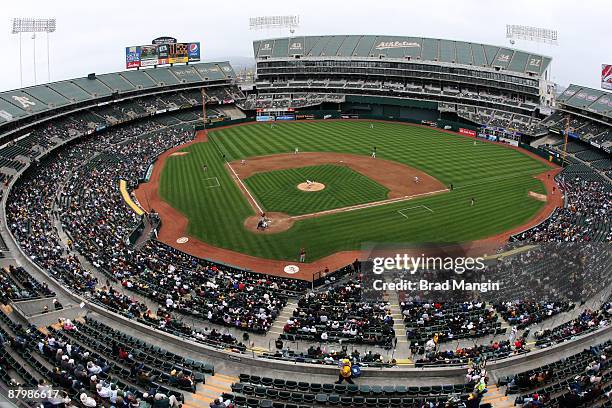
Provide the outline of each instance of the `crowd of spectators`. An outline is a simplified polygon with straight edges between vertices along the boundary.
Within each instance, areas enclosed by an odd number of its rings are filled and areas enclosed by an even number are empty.
[[[517,338],[512,341],[508,340],[498,341],[494,341],[486,345],[482,344],[471,347],[460,347],[454,350],[439,350],[439,346],[433,344],[429,345],[423,350],[412,350],[417,354],[424,352],[423,358],[417,359],[416,366],[437,365],[468,365],[473,361],[479,362],[484,359],[488,361],[498,359],[505,358],[515,354],[524,353],[528,351],[525,345],[525,340],[522,338]]]
[[[565,341],[575,337],[609,325],[609,320],[612,315],[612,304],[608,302],[603,305],[600,309],[596,310],[586,309],[578,317],[560,325],[552,328],[538,331],[534,333],[537,346],[545,346]]]
[[[336,341],[379,345],[390,348],[395,334],[393,327],[394,323],[388,302],[363,302],[360,282],[350,282],[332,287],[320,292],[310,292],[299,300],[298,307],[287,321],[283,329],[285,336],[289,335],[299,339],[309,340],[319,342]]]
[[[146,122],[139,125],[123,127],[98,135],[93,139],[76,143],[36,166],[26,174],[13,191],[7,209],[9,224],[20,245],[39,265],[78,292],[93,294],[98,283],[97,277],[81,265],[78,259],[70,250],[76,250],[109,279],[118,281],[126,288],[149,298],[165,307],[170,313],[182,313],[224,325],[257,332],[266,332],[286,302],[286,294],[305,290],[305,283],[297,280],[270,277],[229,268],[222,268],[183,253],[153,240],[137,251],[126,243],[126,237],[141,220],[124,204],[118,186],[119,179],[126,180],[129,189],[133,189],[146,172],[149,165],[161,152],[190,140],[192,132],[184,130],[180,127],[168,128],[153,122]],[[68,250],[61,245],[55,225],[58,220],[69,237]],[[123,304],[124,311],[134,315],[132,306]]]
[[[523,329],[533,324],[539,323],[560,313],[567,312],[574,308],[574,304],[569,302],[551,301],[544,301],[519,300],[515,301],[506,301],[495,305],[495,308],[507,322],[519,329]]]
[[[561,408],[572,408],[582,406],[596,406],[595,402],[609,389],[610,375],[609,371],[612,348],[609,343],[592,347],[570,357],[536,369],[516,374],[508,381],[508,390],[511,393],[519,391],[533,390],[516,398],[515,404],[527,408],[535,408],[549,406],[557,406]],[[604,400],[610,397],[609,391]]]
[[[0,270],[0,300],[4,305],[10,301],[29,300],[44,297],[54,297],[56,293],[49,289],[47,283],[40,283],[22,268],[11,265]]]
[[[462,338],[483,336],[492,332],[499,328],[498,318],[493,309],[481,301],[452,302],[446,303],[409,300],[408,298],[400,304],[409,339],[417,343],[424,343],[436,334],[439,342],[456,340]]]
[[[612,222],[612,190],[609,185],[602,181],[588,180],[577,178],[564,177],[559,184],[563,190],[567,204],[564,208],[559,208],[544,222],[514,237],[514,240],[536,242],[548,242],[552,241],[571,242],[582,241],[580,242],[598,241],[607,243],[612,242]]]
[[[231,349],[237,352],[243,352],[247,347],[235,337],[227,331],[222,332],[219,330],[206,326],[201,329],[191,327],[186,324],[163,307],[159,307],[154,311],[149,308],[145,303],[111,288],[102,288],[94,292],[92,300],[97,303],[107,308],[123,315],[131,319],[135,319],[141,322],[158,329],[188,339],[198,342],[217,347]]]

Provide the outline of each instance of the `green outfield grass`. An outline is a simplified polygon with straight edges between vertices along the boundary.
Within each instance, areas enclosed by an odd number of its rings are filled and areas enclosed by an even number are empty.
[[[389,190],[365,176],[347,167],[335,165],[321,165],[272,171],[254,174],[243,181],[266,212],[281,212],[291,215],[306,214],[386,199]],[[317,192],[308,192],[300,191],[296,186],[306,180],[316,181],[325,184],[325,189]]]
[[[295,260],[301,247],[306,248],[309,261],[342,250],[359,249],[362,242],[453,242],[479,239],[499,233],[522,224],[529,220],[545,204],[527,196],[529,191],[545,193],[544,185],[532,176],[546,170],[546,165],[515,150],[479,141],[475,147],[473,139],[444,133],[438,130],[395,123],[376,123],[372,130],[369,122],[306,122],[278,123],[273,129],[267,124],[255,124],[216,130],[209,133],[210,142],[191,145],[184,150],[191,154],[169,158],[162,173],[159,191],[162,197],[190,219],[189,233],[213,245],[267,258]],[[296,146],[303,152],[338,152],[369,155],[373,146],[377,147],[378,157],[399,162],[420,169],[448,185],[453,183],[455,191],[394,204],[297,221],[291,230],[276,234],[259,234],[245,230],[243,220],[254,213],[225,168],[221,158],[224,153],[229,161],[256,156],[293,152]],[[208,172],[202,172],[202,163],[208,164]],[[470,206],[471,197],[476,200],[476,206]],[[304,208],[298,211],[314,212]]]

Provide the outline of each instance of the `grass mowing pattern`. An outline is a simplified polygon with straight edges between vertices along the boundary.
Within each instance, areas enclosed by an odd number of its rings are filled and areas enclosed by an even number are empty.
[[[528,196],[529,191],[545,193],[543,183],[531,177],[548,169],[544,164],[514,150],[478,141],[475,147],[471,138],[443,133],[437,130],[394,123],[376,123],[372,130],[369,122],[305,122],[277,123],[273,129],[267,124],[254,124],[217,130],[209,133],[229,161],[254,156],[293,152],[296,146],[302,151],[351,153],[369,155],[373,146],[377,146],[377,157],[394,160],[419,169],[447,184],[453,183],[455,191],[395,204],[298,221],[290,230],[276,234],[258,234],[244,230],[243,220],[253,212],[225,168],[219,153],[212,143],[199,143],[184,149],[191,154],[168,158],[160,182],[160,196],[190,218],[189,233],[210,244],[266,258],[296,260],[301,246],[307,249],[309,261],[342,250],[359,249],[362,242],[450,242],[475,240],[496,234],[525,223],[545,204]],[[208,188],[204,177],[218,177],[220,188]],[[408,219],[397,211],[420,205],[428,206],[434,213],[417,209],[401,211]],[[203,162],[210,168],[205,175],[202,171]],[[470,207],[470,198],[476,198],[476,206]]]
[[[327,210],[387,199],[388,189],[365,176],[347,167],[336,165],[319,165],[273,171],[255,174],[243,180],[251,192],[266,211],[281,212],[291,215],[307,214]],[[315,192],[300,191],[296,186],[307,180],[323,183],[326,187],[322,190]]]

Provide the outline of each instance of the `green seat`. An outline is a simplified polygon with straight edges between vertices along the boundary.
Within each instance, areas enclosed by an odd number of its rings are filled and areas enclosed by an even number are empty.
[[[391,385],[385,385],[387,386],[383,386],[383,393],[387,395],[391,395],[395,393],[396,391],[396,387]]]
[[[316,394],[315,399],[315,401],[319,404],[326,404],[328,401],[328,394],[318,393],[320,394]]]
[[[331,404],[338,404],[340,401],[340,396],[337,394],[330,394],[328,398],[328,402]]]
[[[364,406],[365,400],[366,400],[365,397],[358,395],[356,395],[352,397],[353,401],[353,406],[356,407],[360,407]]]
[[[359,388],[360,393],[366,395],[370,394],[371,389],[369,385],[360,385]]]
[[[296,403],[300,403],[302,402],[304,398],[302,393],[296,392],[292,392],[291,395],[291,401]]]

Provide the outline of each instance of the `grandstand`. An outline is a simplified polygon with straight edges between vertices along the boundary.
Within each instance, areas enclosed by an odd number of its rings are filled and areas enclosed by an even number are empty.
[[[556,99],[550,76],[551,58],[505,47],[433,38],[351,35],[275,38],[252,42],[258,72],[254,90],[243,91],[229,62],[194,63],[88,76],[0,93],[0,173],[3,177],[0,239],[0,396],[19,388],[59,389],[58,405],[144,407],[278,407],[291,408],[336,406],[381,407],[508,407],[540,400],[541,406],[610,407],[611,271],[612,214],[610,93],[572,85]],[[489,244],[484,275],[491,274],[507,285],[498,293],[481,293],[466,299],[429,299],[389,290],[375,300],[368,297],[364,272],[369,260],[346,258],[338,268],[316,270],[311,279],[245,267],[236,251],[226,262],[212,245],[204,246],[206,256],[198,256],[178,244],[197,239],[188,232],[170,245],[160,235],[177,220],[164,219],[161,208],[150,208],[152,196],[136,194],[165,159],[197,156],[197,178],[216,179],[204,188],[227,189],[212,172],[233,169],[226,158],[238,137],[229,135],[225,146],[211,130],[244,124],[256,130],[247,141],[254,145],[276,126],[249,124],[264,116],[286,116],[318,127],[320,118],[361,125],[375,135],[391,121],[411,123],[401,130],[436,131],[454,144],[447,151],[483,146],[493,155],[507,148],[518,157],[525,153],[561,167],[542,173],[535,191],[519,191],[551,204],[550,212],[533,223]],[[353,384],[337,384],[339,367],[348,361],[364,370]],[[428,203],[397,208],[397,219],[411,219],[410,210],[433,213]],[[519,176],[527,171],[508,166],[499,182]],[[33,406],[35,402],[27,395],[7,406]],[[567,147],[560,137],[569,122],[571,133]],[[308,155],[297,150],[290,156],[296,163]],[[484,168],[472,182],[487,181]],[[236,203],[218,200],[213,203],[228,206]],[[278,135],[271,146],[280,151]],[[204,143],[213,148],[197,150]]]
[[[353,35],[280,38],[253,42],[253,49],[257,64],[257,78],[258,100],[248,99],[243,108],[273,111],[295,107],[296,93],[318,93],[339,98],[334,103],[343,103],[343,112],[352,109],[370,110],[374,113],[393,110],[372,97],[383,95],[393,98],[410,99],[414,108],[444,104],[457,104],[474,109],[493,109],[500,120],[492,125],[529,135],[541,135],[546,130],[540,124],[539,106],[550,106],[553,102],[552,83],[549,78],[550,57],[490,45],[417,37],[366,36]],[[495,120],[492,113],[486,116],[460,116],[477,125],[488,125]],[[424,114],[414,109],[409,113],[407,108],[400,116],[414,118]],[[310,105],[326,103],[325,98],[311,99]],[[266,103],[266,96],[279,101],[273,105]],[[277,100],[281,94],[288,95],[283,100]]]

